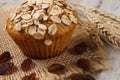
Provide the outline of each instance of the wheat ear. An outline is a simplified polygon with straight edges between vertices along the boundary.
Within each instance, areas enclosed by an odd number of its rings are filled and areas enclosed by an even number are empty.
[[[91,8],[83,6],[73,3],[72,4],[76,9],[81,10],[84,12],[85,16],[87,16],[88,19],[92,22],[96,24],[96,27],[100,34],[101,35],[107,39],[107,41],[108,41],[112,44],[119,48],[120,48],[120,26],[119,28],[120,22],[120,18],[111,14],[105,12],[101,10],[99,10],[95,8]],[[114,31],[115,30],[117,31]]]
[[[100,16],[92,14],[92,12],[90,15],[90,12],[88,17],[90,20],[91,21],[96,24],[96,27],[100,34],[106,38],[107,40],[108,41],[117,47],[120,47],[120,28],[118,24],[119,21],[115,20],[118,22],[113,21],[113,22],[111,21],[115,19],[110,20],[112,19],[108,20],[103,20],[105,19],[103,18],[102,17],[104,16],[100,17]],[[107,21],[109,22],[107,23],[106,21]]]

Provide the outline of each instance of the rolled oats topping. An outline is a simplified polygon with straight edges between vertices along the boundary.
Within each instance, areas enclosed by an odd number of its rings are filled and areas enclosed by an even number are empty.
[[[39,6],[38,8],[39,4],[38,6],[34,6],[34,10],[36,11],[39,10]],[[41,6],[41,5],[40,4],[40,6]]]
[[[20,25],[24,28],[29,26],[29,24],[28,23],[26,24]]]
[[[36,1],[34,0],[29,0],[28,3],[28,5],[31,5],[36,3]]]
[[[34,21],[34,25],[38,26],[40,24],[39,20],[34,20],[33,23]]]
[[[69,19],[70,18],[65,15],[63,15],[61,19],[64,24],[66,25],[70,25],[71,24],[71,20]]]
[[[13,29],[17,31],[21,31],[21,25],[22,24],[19,23],[15,24],[15,25]]]
[[[30,23],[34,21],[31,19],[28,20],[21,20],[22,25],[23,24],[26,23]]]
[[[70,10],[75,10],[71,7],[70,3],[69,6],[68,4],[66,8]]]
[[[41,15],[45,14],[43,12],[43,10],[40,10],[36,11],[34,14],[33,12],[32,18],[34,19],[38,19]]]
[[[71,21],[77,24],[77,20],[74,15],[70,14],[69,16]]]
[[[46,21],[47,21],[49,17],[46,15],[44,17],[43,15],[43,20]]]
[[[37,29],[37,27],[35,26],[31,26],[28,28],[28,32],[30,35],[34,35],[36,33]]]
[[[57,23],[61,23],[61,19],[57,16],[51,16],[50,18],[53,22]]]
[[[52,45],[52,40],[48,38],[48,40],[47,38],[44,42],[44,44],[48,46]]]
[[[39,24],[38,28],[42,29],[43,30],[47,30],[47,27],[43,24]]]
[[[22,19],[27,19],[27,20],[31,19],[31,15],[29,14],[24,14],[20,17],[22,17]]]
[[[48,8],[50,4],[45,3],[47,4],[42,4],[42,9],[44,9]]]
[[[34,0],[36,1],[36,5],[41,4],[39,3],[43,3],[43,0]]]
[[[44,35],[39,32],[37,32],[34,34],[34,38],[40,40],[40,39],[44,39]]]
[[[21,18],[21,17],[23,13],[20,13],[19,15],[18,13],[14,19],[14,21],[15,21]]]
[[[63,6],[63,4],[57,1],[54,1],[56,5],[61,6]]]
[[[57,5],[54,5],[51,10],[50,13],[50,15],[59,15],[63,13],[63,9]]]
[[[21,7],[17,10],[17,13],[24,12],[28,12],[26,11],[30,12],[32,10],[33,10],[34,7],[33,6],[23,5],[25,6]]]
[[[38,31],[36,31],[43,35],[45,35],[46,32],[47,31],[40,28],[38,28]]]
[[[53,0],[43,0],[43,3],[48,3],[52,4],[53,2]]]
[[[68,9],[64,9],[64,10],[66,13],[73,14],[73,12],[72,11]]]
[[[33,36],[36,39],[42,39],[46,38],[43,36],[47,35],[51,35],[53,36],[57,33],[58,29],[57,25],[61,24],[62,22],[65,25],[71,25],[72,23],[77,24],[77,19],[75,15],[73,13],[73,8],[67,4],[65,0],[29,0],[25,2],[18,7],[15,12],[10,18],[10,20],[12,20],[15,24],[16,25],[11,28],[17,31],[25,30],[23,31],[28,34]],[[51,39],[47,39],[43,42],[47,45],[51,45],[52,44],[52,40]],[[46,34],[47,33],[49,34]]]
[[[33,25],[33,20],[24,20],[22,21],[21,22],[21,27],[23,28],[27,27],[26,28],[32,25]]]
[[[57,25],[56,24],[52,24],[48,29],[48,34],[53,35],[55,35],[57,31]]]

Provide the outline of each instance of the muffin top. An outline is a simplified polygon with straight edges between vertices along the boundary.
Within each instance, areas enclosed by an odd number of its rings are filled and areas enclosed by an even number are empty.
[[[72,26],[76,26],[77,22],[77,14],[75,10],[64,0],[29,0],[23,3],[19,6],[8,20],[8,21],[12,22],[12,25],[9,26],[9,28],[18,32],[26,33],[33,36],[34,38],[39,40],[44,38],[46,34],[52,36],[56,35],[57,34],[61,34],[63,30],[66,30]]]

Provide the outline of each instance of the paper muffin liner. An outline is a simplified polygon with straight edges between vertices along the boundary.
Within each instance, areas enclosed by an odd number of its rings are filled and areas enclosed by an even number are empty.
[[[23,37],[19,37],[21,36],[15,34],[10,31],[8,31],[9,34],[21,50],[24,54],[25,55],[32,58],[48,58],[56,56],[61,54],[66,48],[70,40],[74,30],[73,28],[71,29],[63,35],[55,37],[53,36],[51,40],[52,40],[52,45],[48,46],[44,44],[44,40],[39,40],[32,38],[29,37],[29,39],[26,39],[26,36],[24,36],[20,35]]]

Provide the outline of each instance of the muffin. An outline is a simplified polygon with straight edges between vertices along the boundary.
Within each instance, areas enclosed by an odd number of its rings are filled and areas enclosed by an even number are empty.
[[[46,58],[53,57],[60,54],[64,51],[68,44],[75,28],[77,24],[78,20],[78,16],[76,11],[64,0],[30,0],[21,4],[10,17],[7,21],[6,29],[8,33],[12,38],[24,54],[29,57],[34,58]]]

